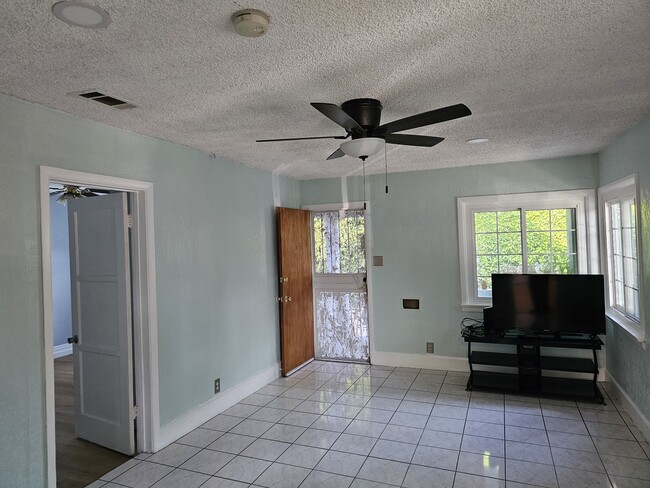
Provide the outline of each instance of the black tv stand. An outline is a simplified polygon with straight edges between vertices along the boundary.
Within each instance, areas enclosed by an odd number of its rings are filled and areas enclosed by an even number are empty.
[[[478,388],[521,391],[536,394],[566,395],[596,398],[601,404],[605,404],[603,396],[597,384],[598,370],[597,352],[604,344],[598,337],[581,334],[525,333],[518,331],[504,331],[496,334],[468,334],[463,337],[468,345],[468,356],[470,375],[467,384],[467,390]],[[592,350],[592,358],[580,357],[561,357],[542,354],[541,347]],[[496,352],[472,350],[472,344],[499,344],[515,346],[516,352]],[[550,371],[582,373],[589,375],[589,379],[581,379],[553,376]],[[480,369],[480,366],[490,366],[492,370]],[[494,366],[498,367],[499,371],[494,371]]]

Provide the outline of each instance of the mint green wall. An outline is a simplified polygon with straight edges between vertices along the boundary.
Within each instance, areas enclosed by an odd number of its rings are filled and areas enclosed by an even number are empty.
[[[600,186],[607,184],[637,172],[640,186],[640,199],[641,213],[640,234],[642,243],[643,279],[644,293],[646,338],[650,338],[650,183],[650,115],[620,136],[609,146],[598,154]],[[607,370],[630,396],[646,417],[650,419],[650,349],[646,348],[623,329],[608,320],[607,335]]]
[[[370,201],[369,216],[372,237],[371,254],[384,256],[384,267],[372,267],[372,321],[376,351],[408,353],[424,353],[426,341],[434,341],[436,354],[460,357],[467,353],[460,336],[459,323],[464,316],[481,316],[461,311],[456,197],[526,192],[593,188],[597,187],[597,160],[595,155],[589,155],[545,160],[389,174],[389,194],[384,193],[384,175],[370,176],[367,192]],[[355,177],[346,179],[309,180],[301,182],[302,205],[339,203],[346,194],[349,201],[363,200],[361,178]],[[406,311],[401,309],[401,297],[420,299],[420,312]]]
[[[83,119],[5,96],[0,95],[0,372],[0,487],[37,487],[45,485],[45,443],[42,287],[39,206],[39,165],[44,165],[154,182],[154,188],[161,424],[165,424],[213,397],[213,379],[220,376],[224,390],[279,361],[275,233],[274,205],[296,205],[300,197],[300,183],[218,159],[212,159],[197,151]]]

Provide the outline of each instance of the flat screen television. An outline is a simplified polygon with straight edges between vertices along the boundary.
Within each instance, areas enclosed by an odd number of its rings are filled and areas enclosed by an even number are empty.
[[[563,275],[523,274],[492,274],[492,330],[517,329],[527,331],[571,334],[576,333],[594,335],[605,333],[604,275],[587,275],[583,274]]]

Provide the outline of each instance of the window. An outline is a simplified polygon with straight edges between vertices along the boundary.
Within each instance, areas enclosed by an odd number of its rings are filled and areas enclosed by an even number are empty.
[[[598,265],[596,249],[591,248],[597,244],[596,236],[588,236],[589,220],[595,220],[594,190],[569,191],[458,198],[458,208],[462,304],[463,310],[478,311],[492,303],[491,274],[496,273],[525,273],[566,274],[596,272]]]
[[[339,273],[343,274],[358,273],[365,273],[365,227],[363,210],[348,210],[344,211],[321,211],[312,213],[314,244],[314,269],[316,273]]]
[[[644,340],[644,328],[641,322],[642,314],[640,268],[640,238],[637,231],[638,227],[637,185],[635,174],[599,189],[599,203],[601,215],[601,229],[602,267],[606,276],[607,296],[606,306],[608,316],[641,341]]]

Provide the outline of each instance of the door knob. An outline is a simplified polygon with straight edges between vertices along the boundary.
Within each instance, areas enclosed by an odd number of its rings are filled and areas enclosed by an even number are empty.
[[[75,335],[74,336],[67,338],[67,343],[70,344],[78,344],[78,337],[79,336]]]

